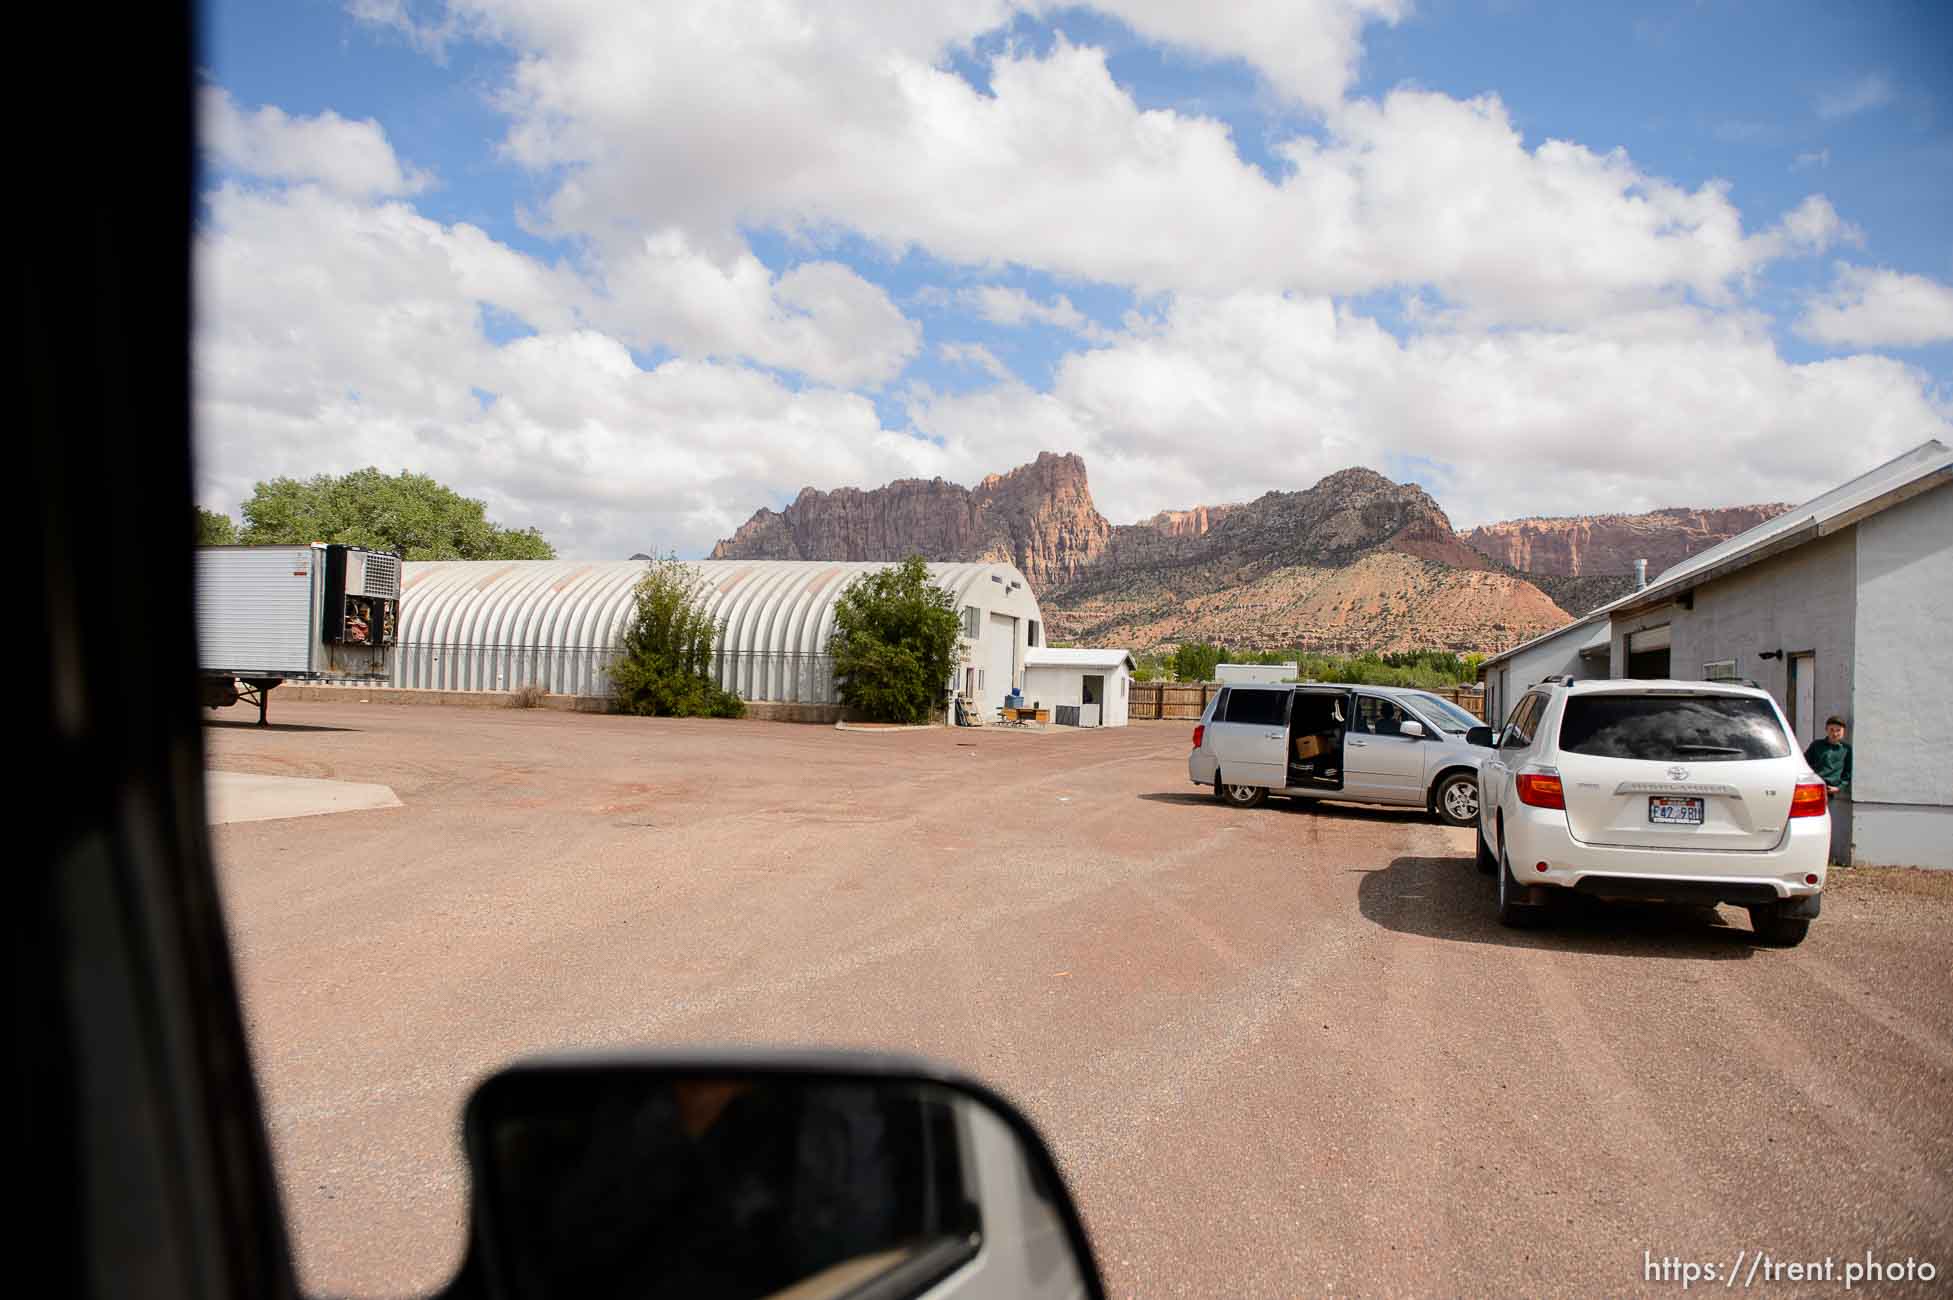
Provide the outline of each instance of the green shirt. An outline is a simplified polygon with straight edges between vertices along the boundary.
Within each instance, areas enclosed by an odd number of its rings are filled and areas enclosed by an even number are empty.
[[[1846,789],[1850,786],[1852,774],[1852,750],[1849,742],[1832,742],[1827,738],[1820,738],[1812,743],[1805,752],[1804,757],[1813,770],[1827,785]]]

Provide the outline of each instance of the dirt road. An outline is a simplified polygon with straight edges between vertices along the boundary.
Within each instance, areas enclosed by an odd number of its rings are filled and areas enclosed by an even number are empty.
[[[1140,723],[1122,732],[845,734],[822,728],[369,705],[282,705],[283,728],[210,727],[213,768],[389,784],[402,808],[223,826],[214,833],[305,1284],[324,1291],[393,1295],[438,1286],[458,1260],[465,1190],[454,1125],[471,1082],[514,1054],[565,1046],[731,1040],[870,1045],[929,1054],[983,1075],[1020,1101],[1051,1140],[1082,1204],[1113,1293],[1137,1295],[1674,1293],[1652,1255],[1729,1266],[1742,1250],[1802,1261],[1915,1258],[1953,1276],[1953,882],[1904,873],[1843,873],[1806,945],[1790,952],[1751,947],[1741,913],[1657,908],[1585,912],[1542,934],[1500,930],[1467,833],[1378,809],[1223,809],[1185,782],[1186,726]]]

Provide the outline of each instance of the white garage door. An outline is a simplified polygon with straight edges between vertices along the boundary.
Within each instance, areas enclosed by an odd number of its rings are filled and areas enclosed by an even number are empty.
[[[987,709],[1000,706],[1011,688],[1017,620],[1009,616],[990,614],[977,658],[984,669],[984,702]]]

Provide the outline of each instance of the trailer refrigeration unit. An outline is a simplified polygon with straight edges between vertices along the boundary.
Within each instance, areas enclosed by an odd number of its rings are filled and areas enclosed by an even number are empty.
[[[268,693],[284,681],[384,681],[390,676],[401,588],[401,558],[396,554],[343,545],[303,545],[204,547],[196,551],[196,611],[202,703],[209,708],[227,707],[241,700],[258,705],[259,725],[265,725]]]

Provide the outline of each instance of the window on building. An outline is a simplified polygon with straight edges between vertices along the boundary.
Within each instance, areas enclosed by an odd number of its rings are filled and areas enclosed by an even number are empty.
[[[1738,680],[1736,661],[1732,659],[1709,662],[1703,666],[1702,680],[1717,682],[1732,681]]]
[[[981,610],[976,605],[965,605],[962,610],[962,633],[964,637],[974,640],[979,637],[981,614]]]
[[[1040,645],[1040,623],[1036,620],[1029,620],[1027,628],[1027,647],[1036,647]]]

